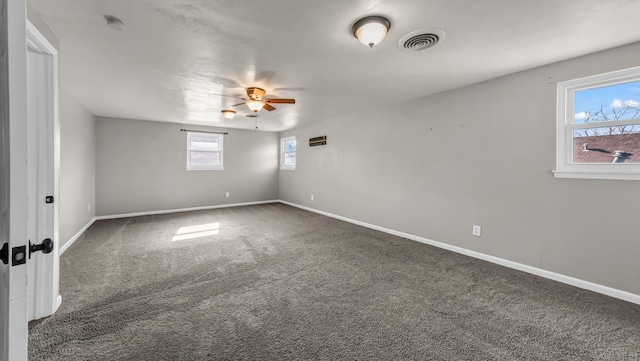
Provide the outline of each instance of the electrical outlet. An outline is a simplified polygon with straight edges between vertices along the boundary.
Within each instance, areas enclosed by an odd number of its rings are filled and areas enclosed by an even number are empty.
[[[226,198],[230,197],[230,193],[228,192],[226,192],[225,195],[225,197],[228,197]]]
[[[90,213],[91,209],[91,204],[88,204],[88,210]]]
[[[481,235],[481,226],[479,225],[473,225],[472,232],[473,235],[476,236],[480,237]]]
[[[313,202],[314,199],[314,195],[311,195],[310,198]]]

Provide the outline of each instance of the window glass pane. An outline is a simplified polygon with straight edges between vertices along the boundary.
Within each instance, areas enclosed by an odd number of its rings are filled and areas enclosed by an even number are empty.
[[[287,166],[295,166],[296,164],[296,157],[295,153],[289,153],[291,154],[285,153],[284,156],[284,165]]]
[[[295,140],[290,140],[285,142],[284,147],[284,151],[287,152],[295,152],[296,150],[296,140],[294,139]]]
[[[191,151],[190,154],[191,165],[210,165],[215,166],[220,164],[220,154],[216,152],[203,152]]]
[[[574,92],[574,124],[582,124],[620,120],[626,120],[640,118],[640,81],[633,81],[614,85],[587,89]]]
[[[573,131],[573,163],[640,163],[640,124],[634,124],[625,126],[613,127],[604,127],[581,129]]]
[[[219,151],[219,140],[213,137],[199,136],[190,136],[190,150],[215,151]]]

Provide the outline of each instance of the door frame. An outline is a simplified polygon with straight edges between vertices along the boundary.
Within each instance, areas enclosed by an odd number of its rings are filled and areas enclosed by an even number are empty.
[[[58,189],[59,157],[58,79],[58,51],[33,24],[27,20],[27,37],[28,65],[28,83],[35,79],[35,84],[31,84],[33,89],[28,89],[28,107],[30,127],[29,134],[30,149],[35,153],[30,155],[29,162],[34,161],[31,167],[30,184],[36,188],[31,190],[35,199],[30,202],[34,217],[29,224],[36,229],[30,230],[38,236],[31,239],[34,244],[40,243],[45,237],[53,239],[54,249],[50,254],[35,253],[31,256],[28,274],[29,279],[28,320],[34,320],[52,315],[58,308],[61,302],[59,291],[59,248],[58,225],[59,194]],[[53,196],[53,203],[48,204],[44,202],[46,196]]]

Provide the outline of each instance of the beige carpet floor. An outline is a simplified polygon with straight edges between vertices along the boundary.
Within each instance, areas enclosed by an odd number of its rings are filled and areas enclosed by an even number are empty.
[[[62,306],[54,316],[30,324],[29,360],[462,360],[640,360],[640,306],[372,230],[280,204],[264,205],[98,221],[61,257],[61,282]]]

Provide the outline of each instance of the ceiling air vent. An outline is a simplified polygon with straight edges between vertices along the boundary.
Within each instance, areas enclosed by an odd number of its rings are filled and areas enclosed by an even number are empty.
[[[402,37],[398,43],[398,47],[403,50],[410,51],[419,51],[427,49],[433,47],[444,39],[445,35],[444,31],[440,29],[430,29],[428,30],[420,30],[412,32]]]

